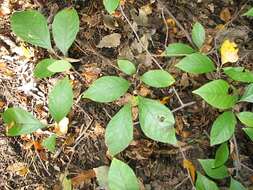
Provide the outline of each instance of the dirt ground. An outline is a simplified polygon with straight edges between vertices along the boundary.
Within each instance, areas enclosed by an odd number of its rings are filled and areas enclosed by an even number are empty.
[[[0,112],[11,106],[20,106],[32,112],[40,119],[52,123],[48,114],[47,101],[48,92],[56,80],[64,75],[59,74],[49,79],[37,80],[32,76],[32,72],[38,60],[50,56],[46,50],[34,47],[23,43],[11,33],[9,19],[12,12],[30,8],[40,10],[48,19],[48,23],[52,22],[53,15],[59,10],[65,7],[72,6],[77,9],[80,19],[80,31],[77,38],[70,51],[69,57],[81,60],[74,63],[75,71],[68,73],[74,84],[75,100],[98,77],[104,75],[122,75],[114,66],[118,57],[125,57],[136,62],[140,74],[150,69],[158,68],[141,48],[132,30],[124,18],[120,15],[112,17],[106,13],[100,0],[82,0],[64,2],[60,0],[51,1],[41,0],[28,1],[10,0],[0,0],[1,11],[0,32]],[[209,137],[210,127],[220,111],[212,108],[190,92],[214,78],[211,74],[198,76],[186,74],[175,68],[176,58],[168,58],[157,56],[162,53],[167,45],[174,42],[183,42],[188,43],[186,34],[191,32],[193,22],[198,21],[204,25],[207,35],[207,42],[203,51],[208,53],[218,63],[217,50],[221,42],[226,38],[232,39],[237,43],[240,50],[240,61],[236,63],[252,70],[253,62],[253,20],[240,16],[246,10],[253,5],[253,1],[239,0],[162,0],[158,1],[138,0],[130,0],[125,2],[124,11],[129,20],[135,25],[138,34],[151,53],[155,56],[163,68],[169,71],[176,79],[175,88],[184,103],[195,102],[189,106],[174,112],[179,139],[186,157],[201,171],[198,159],[214,157],[216,149],[210,146]],[[31,190],[61,189],[59,176],[67,170],[69,174],[67,178],[72,178],[91,169],[110,164],[110,160],[104,140],[104,134],[106,125],[110,119],[119,109],[123,100],[108,104],[99,104],[84,99],[76,102],[69,116],[70,120],[70,127],[67,135],[57,139],[57,150],[55,154],[49,153],[30,142],[40,142],[40,135],[32,135],[28,137],[6,137],[5,132],[5,127],[0,116],[0,189]],[[137,123],[134,130],[134,140],[130,146],[117,156],[131,166],[146,190],[191,190],[192,186],[187,177],[187,172],[182,165],[182,157],[178,149],[169,145],[155,142],[145,137]],[[236,133],[241,162],[250,168],[241,167],[239,179],[249,189],[253,188],[253,144],[238,126]],[[154,99],[163,99],[167,97],[166,105],[173,110],[181,105],[170,87],[160,90],[137,85],[137,89],[131,89],[129,93],[137,92]],[[96,47],[104,36],[113,33],[121,34],[120,44],[116,47],[110,48],[102,48]],[[75,189],[86,190],[100,189],[95,178],[89,178],[85,181],[77,185]],[[241,110],[253,110],[252,104],[242,104],[235,109]],[[224,189],[229,185],[229,180],[221,180],[218,185]],[[232,173],[234,166],[234,162],[231,158],[227,164]],[[28,48],[31,52],[29,56],[22,54],[22,48]],[[219,28],[225,25],[225,29],[219,32]],[[172,14],[178,23],[173,23]],[[165,24],[166,19],[171,20]],[[186,30],[181,30],[180,26]]]

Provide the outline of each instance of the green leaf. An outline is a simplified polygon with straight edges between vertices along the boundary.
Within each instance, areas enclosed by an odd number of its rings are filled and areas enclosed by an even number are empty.
[[[250,112],[244,111],[246,112],[241,112],[237,114],[238,119],[245,125],[249,127],[253,127],[253,113],[251,112]]]
[[[141,80],[146,84],[153,87],[160,88],[167,87],[171,85],[175,82],[175,79],[167,71],[159,70],[151,70],[145,73],[141,76]]]
[[[27,10],[25,11],[15,12],[11,17],[11,28],[14,33],[19,37],[25,41],[31,44],[44,48],[51,50],[52,50],[49,31],[45,17],[39,12],[34,10]]]
[[[133,139],[133,128],[132,115],[131,106],[130,104],[126,104],[110,121],[106,128],[105,136],[105,140],[106,144],[108,147],[109,151],[113,156],[119,153],[125,149],[130,143]]]
[[[54,62],[47,67],[48,70],[55,73],[60,72],[64,72],[69,70],[72,66],[68,61],[64,60],[58,60]]]
[[[249,83],[253,82],[253,73],[249,71],[244,69],[244,67],[226,67],[224,68],[223,69],[225,74],[232,79],[236,81]]]
[[[112,76],[105,76],[98,79],[83,93],[83,97],[86,98],[90,99],[94,101],[104,103],[111,102],[118,99],[126,93],[130,85],[128,81],[120,77]]]
[[[229,190],[246,190],[246,188],[239,182],[231,177],[231,180]]]
[[[103,4],[104,4],[106,10],[111,14],[115,12],[115,11],[118,7],[120,3],[120,0],[103,0]]]
[[[205,30],[203,26],[198,22],[197,22],[193,25],[192,34],[192,39],[195,45],[200,49],[204,43],[205,39]]]
[[[135,66],[131,61],[127,60],[126,60],[121,59],[117,60],[118,67],[119,67],[121,71],[128,75],[132,75],[136,72],[136,68]]]
[[[101,166],[97,168],[93,168],[93,170],[94,170],[96,174],[96,178],[99,185],[102,189],[109,190],[108,178],[109,168],[108,166]]]
[[[68,177],[69,174],[68,171],[65,171],[65,173],[60,174],[60,178],[59,176],[61,184],[61,189],[64,190],[72,190],[72,180],[69,178]]]
[[[226,141],[225,143],[221,144],[217,150],[216,153],[215,157],[214,168],[216,168],[222,166],[224,164],[225,164],[229,157],[229,149]]]
[[[235,104],[237,102],[238,96],[235,90],[233,90],[233,94],[231,96],[229,93],[229,88],[230,88],[229,84],[225,81],[220,79],[221,80],[215,80],[208,83],[204,85],[198,89],[192,92],[202,97],[205,101],[211,105],[216,108],[223,109],[225,109],[232,108]]]
[[[218,117],[214,122],[212,126],[211,132],[210,139],[211,146],[218,144],[220,144],[230,139],[234,133],[237,121],[233,112],[229,111],[227,111],[218,116]]]
[[[173,43],[171,44],[167,47],[165,53],[167,54],[165,55],[171,57],[176,56],[185,56],[189,54],[195,53],[196,51],[194,49],[187,45],[182,43]]]
[[[64,55],[67,55],[68,50],[74,41],[79,30],[79,18],[77,13],[75,9],[71,8],[67,8],[63,10],[62,10],[55,15],[54,20],[52,24],[52,31],[55,43],[56,43],[56,45]]]
[[[56,122],[58,122],[62,120],[69,112],[73,104],[73,93],[71,84],[68,78],[67,77],[63,79],[59,81],[58,81],[49,94],[48,107],[49,105],[49,111],[52,116]]]
[[[36,66],[34,70],[34,75],[35,77],[40,79],[44,78],[49,77],[55,74],[55,73],[48,70],[48,66],[49,66],[57,60],[54,59],[44,59],[40,61],[39,62]]]
[[[42,145],[43,147],[47,149],[51,152],[53,153],[55,152],[56,144],[56,136],[57,135],[53,134],[51,135],[45,139],[43,140]]]
[[[175,145],[177,142],[174,126],[175,121],[172,112],[164,105],[157,101],[145,98],[139,96],[138,99],[139,119],[141,128],[146,136],[154,140]]]
[[[213,168],[215,160],[213,159],[198,159],[198,160],[200,163],[206,174],[210,177],[214,179],[222,179],[228,176],[229,175],[228,172],[227,167],[224,165],[221,166],[217,168]]]
[[[8,126],[7,135],[10,136],[18,136],[20,135],[29,134],[36,131],[37,130],[45,127],[45,125],[44,125],[39,121],[30,113],[20,108],[15,107],[13,108],[8,108],[3,114],[3,120]]]
[[[196,190],[219,190],[219,189],[215,182],[214,182],[208,178],[202,175],[201,173],[197,172],[196,188]]]
[[[215,70],[215,67],[213,61],[207,56],[200,53],[195,53],[188,55],[177,63],[175,66],[184,71],[189,73],[196,74],[201,74],[211,72]]]
[[[248,102],[253,103],[253,84],[249,84],[251,85],[248,85],[243,95],[240,100],[240,102]]]
[[[110,190],[139,190],[139,187],[138,180],[133,171],[128,165],[119,160],[115,158],[114,158],[109,169],[108,179],[109,183]]]
[[[253,128],[247,127],[249,128],[243,128],[244,132],[248,135],[251,140],[253,141]]]
[[[253,17],[253,7],[251,8],[247,11],[247,12],[242,15],[244,16],[249,16]]]

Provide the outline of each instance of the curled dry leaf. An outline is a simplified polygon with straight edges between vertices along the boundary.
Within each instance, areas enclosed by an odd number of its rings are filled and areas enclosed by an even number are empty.
[[[122,35],[118,33],[114,33],[109,35],[104,36],[97,46],[99,48],[114,48],[119,46],[120,44],[121,36]]]
[[[188,160],[183,160],[183,167],[188,170],[191,176],[193,182],[195,182],[196,178],[196,169],[192,162]]]
[[[239,58],[238,53],[239,49],[238,49],[236,44],[235,43],[228,40],[225,40],[221,46],[221,57],[222,65],[224,65],[224,64],[229,62],[233,63],[238,61]]]
[[[230,12],[228,8],[224,8],[220,13],[220,19],[224,21],[224,22],[228,22],[231,18],[232,17]]]
[[[61,136],[67,134],[68,130],[69,120],[67,117],[64,117],[60,122],[55,124],[55,131],[57,135]]]

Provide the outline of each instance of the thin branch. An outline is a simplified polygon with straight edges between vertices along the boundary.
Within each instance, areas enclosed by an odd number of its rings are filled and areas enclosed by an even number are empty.
[[[162,7],[161,12],[162,10],[162,16],[166,29],[166,35],[164,45],[166,47],[168,42],[169,28],[164,14],[164,10]]]
[[[180,29],[181,30],[183,31],[187,39],[191,44],[191,45],[195,47],[195,45],[194,45],[190,36],[190,35],[181,24],[175,17],[168,8],[166,8],[161,1],[158,1],[158,4],[160,4],[160,7],[165,7],[164,9],[164,10],[175,22]]]
[[[137,32],[134,27],[131,23],[130,21],[124,12],[122,7],[120,4],[119,8],[120,6],[120,10],[122,15],[126,20],[129,25],[134,33],[137,40],[140,44],[142,47],[147,53],[155,64],[162,70],[164,69],[162,67],[158,62],[152,55],[146,47],[145,47],[137,33]]]
[[[236,177],[240,176],[239,175],[239,170],[241,169],[241,165],[240,158],[239,150],[237,142],[235,135],[233,135],[232,139],[234,143],[236,158],[236,164],[234,164],[236,169]]]

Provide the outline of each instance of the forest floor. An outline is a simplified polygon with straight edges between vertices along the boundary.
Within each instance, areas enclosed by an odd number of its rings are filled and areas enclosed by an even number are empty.
[[[14,11],[29,9],[38,9],[47,17],[49,24],[57,11],[65,7],[72,6],[77,9],[80,19],[80,29],[78,36],[69,53],[69,57],[81,60],[73,64],[76,71],[68,73],[73,83],[75,96],[75,100],[94,80],[103,75],[121,75],[115,67],[117,57],[122,57],[134,60],[140,73],[157,67],[135,37],[133,31],[120,12],[113,17],[108,15],[105,11],[101,1],[87,0],[64,3],[60,0],[54,1],[38,0],[34,1],[0,0],[0,112],[11,106],[20,106],[32,112],[41,120],[45,120],[50,123],[47,105],[48,92],[57,78],[62,78],[61,73],[47,80],[38,80],[34,78],[32,73],[37,61],[50,56],[47,51],[22,42],[11,32],[9,18]],[[214,157],[216,148],[209,145],[209,133],[213,122],[219,113],[219,110],[214,109],[192,94],[192,91],[211,79],[212,75],[190,75],[182,72],[175,68],[176,58],[168,58],[159,56],[168,44],[175,42],[182,42],[189,43],[187,39],[193,23],[197,21],[203,24],[206,30],[207,38],[203,51],[207,53],[218,63],[220,57],[216,56],[221,43],[227,38],[231,39],[237,43],[240,51],[240,60],[238,64],[250,69],[253,69],[253,20],[240,16],[253,2],[241,0],[158,0],[130,0],[125,3],[124,12],[134,27],[142,42],[163,68],[170,72],[176,80],[174,87],[184,103],[194,102],[192,104],[174,112],[178,138],[181,142],[186,158],[193,163],[197,170],[202,170],[197,159]],[[109,104],[99,104],[88,100],[82,99],[76,102],[69,116],[70,124],[67,135],[58,139],[57,144],[57,150],[55,154],[48,153],[38,145],[40,137],[35,135],[16,137],[7,137],[4,124],[0,116],[0,189],[34,189],[38,190],[49,189],[60,189],[60,176],[68,171],[68,177],[76,180],[75,188],[84,190],[99,189],[98,184],[92,173],[93,168],[110,164],[110,160],[104,140],[105,127],[110,119],[119,109],[124,101],[124,97],[119,101]],[[134,132],[134,140],[128,148],[118,155],[120,159],[127,163],[134,171],[146,190],[191,190],[192,187],[182,163],[183,159],[178,148],[165,144],[156,142],[146,138],[136,125]],[[140,85],[136,90],[140,94],[163,101],[171,110],[180,107],[180,103],[174,92],[169,88],[159,90]],[[253,169],[253,144],[239,127],[236,135],[241,163]],[[253,189],[253,170],[242,167],[240,171],[240,181],[246,186]],[[104,36],[114,33],[120,34],[120,42],[115,44],[118,39],[111,38],[98,46]],[[245,104],[236,109],[253,111],[252,105]],[[227,187],[228,181],[224,180],[219,182],[219,187]],[[229,160],[228,168],[234,168],[233,160]],[[111,41],[115,42],[111,48],[106,48]],[[82,182],[76,178],[81,176]]]

